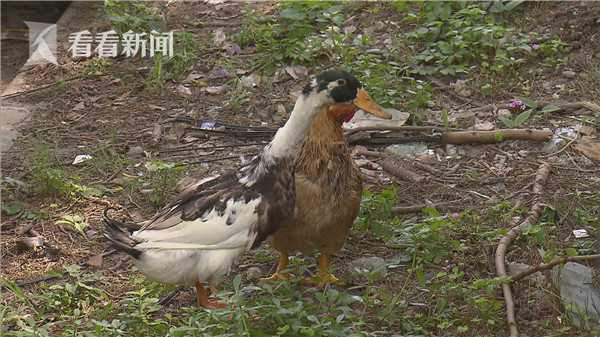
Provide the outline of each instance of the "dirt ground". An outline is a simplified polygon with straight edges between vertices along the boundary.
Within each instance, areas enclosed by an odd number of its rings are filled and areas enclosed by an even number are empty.
[[[5,98],[11,104],[25,104],[33,108],[33,117],[19,127],[20,134],[11,149],[2,154],[2,203],[19,201],[25,210],[36,210],[31,216],[3,214],[0,240],[3,277],[21,284],[31,292],[41,285],[40,278],[67,265],[78,264],[87,269],[102,272],[107,291],[116,298],[136,288],[129,280],[130,263],[126,256],[112,250],[102,235],[101,213],[108,206],[118,207],[120,216],[140,220],[156,212],[146,195],[130,188],[127,182],[143,170],[144,162],[155,159],[171,162],[195,162],[185,166],[185,178],[208,176],[239,164],[238,156],[256,153],[288,116],[276,106],[281,103],[289,114],[294,102],[290,94],[303,86],[307,79],[287,77],[275,85],[257,87],[239,112],[224,106],[228,93],[211,94],[193,85],[189,96],[177,91],[179,83],[167,82],[160,94],[148,93],[142,83],[150,65],[148,60],[119,58],[93,76],[82,75],[92,60],[72,61],[61,47],[61,65],[34,66],[24,75],[30,90],[47,85],[46,89]],[[370,166],[379,160],[356,154],[354,159],[364,164],[366,189],[377,192],[395,185],[396,197],[394,207],[452,202],[451,217],[463,211],[478,213],[473,223],[497,216],[497,229],[507,228],[510,220],[489,211],[495,204],[522,200],[525,210],[533,198],[531,187],[541,162],[552,163],[552,172],[545,186],[543,202],[555,210],[554,230],[550,238],[558,250],[578,244],[587,246],[589,254],[598,253],[600,166],[570,145],[547,153],[544,142],[509,141],[489,145],[453,145],[427,144],[433,155],[422,157],[411,169],[428,178],[421,183],[407,182]],[[529,82],[531,95],[539,101],[555,100],[556,88],[561,87],[559,102],[600,101],[600,60],[592,56],[600,51],[599,4],[588,2],[527,4],[527,15],[517,24],[544,33],[557,34],[572,47],[567,66],[559,70],[524,75]],[[164,13],[170,30],[192,32],[198,41],[210,41],[217,27],[230,37],[240,29],[244,4],[233,2],[214,4],[199,2],[174,2]],[[102,196],[80,196],[69,200],[38,196],[17,183],[30,181],[32,156],[40,142],[49,144],[54,158],[79,179],[79,184],[103,190]],[[336,274],[350,277],[347,292],[361,294],[361,283],[352,279],[351,262],[360,257],[371,256],[393,259],[399,254],[398,248],[369,231],[353,231],[344,249],[336,256],[333,264]],[[561,323],[553,319],[561,309],[555,290],[548,288],[544,300],[530,301],[536,288],[525,282],[514,286],[520,327],[525,334],[536,337],[541,328],[535,323],[543,319],[550,324],[546,331],[561,327]],[[494,277],[494,254],[497,241],[474,242],[471,236],[460,243],[471,248],[449,260],[439,262],[439,270],[449,271],[459,265],[468,276]],[[228,78],[211,78],[207,76],[225,56],[238,74],[250,74],[256,56],[250,47],[232,56],[211,47],[203,52],[189,73],[205,74],[208,87],[228,84]],[[494,97],[482,96],[476,91],[467,99],[461,99],[447,87],[434,88],[434,101],[451,111],[506,103],[511,96],[510,89]],[[565,114],[548,114],[534,120],[527,126],[534,129],[587,126],[598,135],[598,122],[582,122],[583,109]],[[267,244],[243,257],[233,273],[244,273],[256,266],[265,275],[272,271],[275,260]],[[506,260],[534,265],[543,262],[539,250],[525,239],[515,242]],[[377,286],[393,291],[413,278],[404,268],[391,269],[387,279],[378,281]],[[85,13],[87,19],[72,22],[71,31],[82,27],[103,30],[109,25],[95,7]],[[85,237],[68,226],[55,223],[65,214],[82,214],[89,225]],[[96,164],[71,165],[74,157],[89,153],[95,158],[125,158],[127,165],[113,165],[110,159]],[[193,304],[194,294],[185,290],[171,301],[169,312]],[[394,19],[393,14],[358,12],[355,20],[366,26],[371,21]],[[214,119],[228,126],[225,133],[199,131],[203,121]],[[20,243],[22,237],[41,236],[45,242],[40,249],[26,249]],[[573,239],[573,230],[587,228],[593,237],[584,242]],[[414,221],[421,215],[401,214],[398,221]],[[499,335],[504,335],[506,324],[502,315],[498,320]],[[235,130],[265,131],[261,135],[236,134]],[[582,224],[581,209],[588,210],[589,225]],[[257,3],[252,5],[268,12],[269,3]],[[563,69],[576,72],[575,78],[565,77]],[[370,151],[383,150],[383,146],[367,145]],[[411,294],[410,302],[420,302],[419,294]],[[376,331],[376,325],[367,318],[367,328]],[[584,336],[572,330],[561,336]],[[61,283],[61,278],[44,281]],[[457,233],[467,229],[456,228]]]

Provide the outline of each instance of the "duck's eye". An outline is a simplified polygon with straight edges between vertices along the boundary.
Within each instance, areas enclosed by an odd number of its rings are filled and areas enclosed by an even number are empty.
[[[345,79],[341,79],[337,81],[339,86],[344,86],[346,85],[346,81]]]

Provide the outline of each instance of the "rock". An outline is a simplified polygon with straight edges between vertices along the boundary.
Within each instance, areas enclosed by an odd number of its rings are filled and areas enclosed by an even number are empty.
[[[144,156],[144,149],[140,146],[134,146],[130,148],[127,153],[127,156],[132,157],[137,157]]]
[[[204,74],[193,71],[186,77],[186,79],[182,82],[185,83],[190,83],[194,81],[196,81],[204,77]]]
[[[451,88],[460,96],[464,97],[468,97],[472,95],[472,90],[468,89],[466,85],[467,81],[465,80],[458,80],[455,82],[449,84],[450,88]]]
[[[509,276],[514,276],[529,269],[533,267],[523,263],[514,262],[516,263],[510,263],[507,265],[508,269]],[[545,277],[541,272],[537,272],[529,276],[525,279],[528,279],[535,283],[538,286],[542,287],[545,282]]]
[[[593,269],[578,263],[569,262],[562,266],[557,266],[552,269],[552,279],[555,286],[559,289],[561,301],[564,307],[569,313],[572,323],[579,328],[590,329],[590,330],[600,326],[600,313],[597,308],[600,308],[600,290],[595,286]]]
[[[453,115],[452,118],[460,128],[468,128],[473,127],[476,123],[477,119],[475,113],[471,112],[461,112]]]
[[[577,75],[574,71],[566,70],[567,71],[563,71],[562,74],[565,78],[572,79],[576,78],[576,74]]]
[[[219,95],[225,92],[226,87],[224,86],[209,86],[211,87],[207,87],[204,89],[208,94],[215,95]]]
[[[503,117],[510,118],[512,115],[511,111],[508,109],[499,109],[497,113],[498,117]]]
[[[77,111],[79,111],[85,109],[85,105],[83,101],[81,102],[80,102],[73,107],[72,110]]]
[[[229,78],[230,76],[229,72],[224,68],[222,67],[216,67],[208,73],[208,79],[211,80]]]
[[[263,273],[261,269],[258,267],[255,266],[248,268],[245,273],[246,273],[246,279],[251,281],[256,280],[257,280],[262,277]]]
[[[277,114],[284,116],[288,114],[287,113],[286,109],[284,105],[280,103],[276,106],[276,110]]]
[[[348,35],[356,31],[357,30],[356,26],[347,26],[343,28],[344,34]]]
[[[384,152],[394,155],[402,157],[413,157],[417,156],[426,155],[430,152],[426,144],[422,143],[407,143],[405,144],[396,144],[390,145],[385,148]]]
[[[284,68],[285,72],[295,80],[302,79],[308,76],[308,70],[306,67],[302,66],[289,66]]]
[[[474,130],[488,131],[496,129],[495,128],[495,124],[489,121],[477,120],[474,126]]]
[[[247,88],[256,88],[260,83],[262,79],[261,79],[260,75],[254,73],[247,76],[244,76],[240,79],[241,85]]]
[[[180,84],[176,88],[176,92],[181,95],[184,96],[191,96],[192,94],[192,90]]]
[[[227,39],[226,35],[223,30],[223,28],[219,28],[214,31],[213,41],[216,46],[222,46],[226,40]]]
[[[238,44],[229,42],[225,42],[223,46],[223,50],[229,55],[233,55],[240,54],[241,52],[241,48]]]
[[[92,159],[92,156],[85,154],[83,155],[77,155],[74,159],[72,163],[72,165],[76,165],[86,161]]]
[[[352,270],[360,274],[375,273],[379,273],[383,276],[387,275],[387,265],[384,259],[380,257],[362,257],[352,261],[350,265]]]

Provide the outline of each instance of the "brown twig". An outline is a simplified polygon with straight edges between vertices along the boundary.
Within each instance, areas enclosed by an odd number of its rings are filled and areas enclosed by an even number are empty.
[[[511,278],[511,282],[515,282],[520,280],[526,277],[539,271],[547,270],[552,268],[557,265],[564,264],[568,262],[589,261],[596,260],[600,259],[600,253],[595,255],[571,256],[556,258],[548,263],[543,263],[519,273],[512,277]]]
[[[38,87],[25,91],[16,92],[11,94],[0,96],[1,99],[7,99],[29,94],[42,90],[46,89],[59,84],[60,83],[65,83],[73,81],[82,78],[79,76],[75,76],[75,77],[68,79],[64,80],[60,80],[49,84]]]
[[[455,205],[456,202],[463,201],[461,200],[457,200],[453,201],[445,202],[426,204],[421,204],[409,206],[397,206],[392,208],[391,212],[394,214],[406,214],[420,212],[422,209],[430,207],[441,211],[445,210],[449,211],[460,210],[464,209],[464,206],[459,205]]]
[[[496,252],[495,259],[496,270],[499,277],[503,277],[507,276],[505,260],[506,251],[511,243],[521,232],[523,228],[537,222],[544,208],[542,202],[542,197],[543,189],[551,170],[550,164],[546,163],[542,163],[537,172],[533,188],[534,198],[534,203],[527,216],[524,221],[517,225],[513,226],[505,236],[500,239]],[[511,288],[509,284],[503,284],[502,288],[506,305],[506,316],[510,331],[510,337],[519,337],[515,316],[514,302]]]
[[[377,126],[365,126],[363,127],[358,127],[345,131],[345,135],[348,136],[355,133],[363,131],[438,131],[440,132],[445,130],[444,128],[432,126],[389,126],[385,127]]]
[[[447,132],[443,134],[442,139],[443,143],[448,144],[453,144],[457,145],[461,144],[478,143],[497,143],[508,140],[548,141],[553,135],[552,130],[520,129],[497,129],[499,130],[485,131],[465,131]]]

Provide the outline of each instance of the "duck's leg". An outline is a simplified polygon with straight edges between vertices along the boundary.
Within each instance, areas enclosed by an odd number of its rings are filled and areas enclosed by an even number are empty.
[[[210,294],[210,290],[201,283],[197,282],[195,286],[197,293],[197,305],[209,309],[213,309],[224,308],[227,306],[226,304],[216,300],[208,298]]]
[[[303,283],[310,285],[315,285],[319,287],[324,287],[328,285],[339,283],[339,279],[329,272],[330,262],[330,258],[328,254],[321,253],[318,259],[318,275],[314,277],[305,279]]]
[[[287,268],[288,264],[288,254],[283,252],[280,252],[278,263],[275,273],[270,276],[270,277],[260,279],[263,281],[275,281],[288,280],[290,277],[289,273],[282,272]]]
[[[339,279],[329,272],[330,266],[330,259],[329,255],[321,253],[319,257],[319,275],[320,281],[319,285],[324,286],[330,284],[334,284],[339,282]]]

